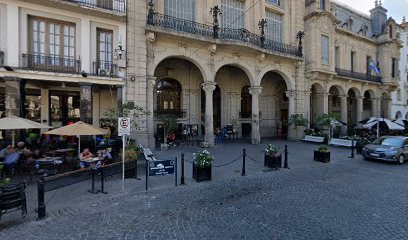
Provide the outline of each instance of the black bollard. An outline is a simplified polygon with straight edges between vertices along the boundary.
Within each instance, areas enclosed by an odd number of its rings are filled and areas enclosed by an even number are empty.
[[[145,172],[146,179],[145,184],[145,190],[148,191],[148,179],[149,169],[148,171],[149,166],[149,162],[150,161],[146,160],[145,161],[146,164],[145,169],[146,174]]]
[[[106,194],[108,193],[104,191],[104,171],[102,165],[100,169],[101,185],[101,190],[99,192],[101,193]]]
[[[45,183],[43,175],[42,177],[41,175],[37,183],[38,187],[38,207],[37,211],[38,215],[38,219],[42,219],[45,218],[46,214],[45,199]]]
[[[354,158],[354,139],[352,139],[351,152],[351,156],[348,158]]]
[[[287,145],[285,145],[285,149],[284,156],[285,154],[284,164],[284,168],[289,169],[288,164],[288,152]]]
[[[244,147],[243,152],[243,159],[242,172],[241,176],[245,176],[246,172],[245,173],[246,159],[246,150]]]
[[[184,157],[184,153],[181,153],[181,185],[184,185],[185,183],[184,168],[184,164],[185,162]]]
[[[174,167],[175,177],[175,186],[179,185],[178,184],[178,178],[177,180],[178,173],[177,175],[178,171],[178,159],[176,156],[175,161]]]

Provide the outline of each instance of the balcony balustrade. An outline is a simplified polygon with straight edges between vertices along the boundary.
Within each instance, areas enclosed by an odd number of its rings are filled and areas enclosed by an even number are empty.
[[[97,76],[114,77],[118,77],[118,67],[116,64],[112,64],[112,62],[102,61],[95,61],[97,62],[93,62],[93,75]]]
[[[63,1],[81,4],[82,5],[90,7],[103,9],[111,11],[117,13],[122,14],[126,14],[126,0],[63,0]]]
[[[75,73],[79,74],[81,68],[80,61],[72,58],[65,58],[57,56],[50,56],[30,54],[22,54],[21,58],[20,69],[32,70],[52,72],[69,73]]]
[[[380,83],[382,82],[382,78],[378,76],[376,76],[366,73],[361,73],[348,70],[340,69],[341,68],[336,68],[335,70],[338,76],[353,78],[361,80],[373,82]]]
[[[297,46],[287,44],[267,39],[263,36],[252,33],[245,29],[220,28],[213,26],[199,23],[183,19],[152,12],[149,12],[147,19],[147,24],[153,26],[161,27],[162,28],[196,35],[208,38],[215,38],[223,40],[227,40],[243,42],[253,46],[262,48],[270,51],[300,57],[304,56],[301,49]]]

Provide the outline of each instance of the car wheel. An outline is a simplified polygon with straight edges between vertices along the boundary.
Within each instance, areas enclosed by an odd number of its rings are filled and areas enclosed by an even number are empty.
[[[403,164],[405,162],[405,158],[404,155],[400,155],[398,159],[398,163],[401,164]]]

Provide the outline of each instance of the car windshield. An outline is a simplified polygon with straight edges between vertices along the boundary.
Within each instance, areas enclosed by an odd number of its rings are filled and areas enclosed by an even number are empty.
[[[402,139],[394,138],[379,138],[373,143],[376,145],[377,145],[394,146],[399,147],[403,145],[403,141]]]

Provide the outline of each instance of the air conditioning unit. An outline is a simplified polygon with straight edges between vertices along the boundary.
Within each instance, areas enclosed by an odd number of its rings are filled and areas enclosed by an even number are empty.
[[[108,71],[104,69],[98,69],[98,75],[101,76],[107,76],[108,75]]]

